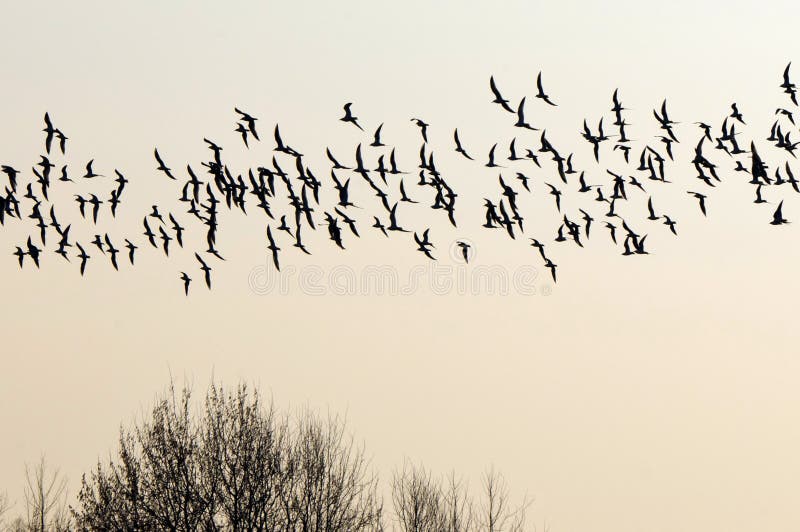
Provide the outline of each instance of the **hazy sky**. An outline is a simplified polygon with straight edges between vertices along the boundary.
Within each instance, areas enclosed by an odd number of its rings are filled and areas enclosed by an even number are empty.
[[[118,167],[131,180],[117,220],[99,224],[118,242],[127,235],[141,245],[136,267],[114,272],[95,247],[85,278],[49,249],[40,270],[18,268],[12,252],[33,230],[10,222],[0,230],[3,360],[0,382],[0,487],[21,503],[24,466],[44,452],[77,485],[80,475],[115,448],[118,429],[141,413],[173,375],[203,391],[212,375],[227,383],[252,380],[284,407],[305,405],[345,413],[385,479],[407,457],[442,473],[454,468],[477,484],[479,473],[491,463],[506,474],[514,493],[532,496],[531,520],[554,531],[795,530],[799,529],[800,397],[795,296],[800,288],[796,223],[774,228],[767,223],[780,196],[789,221],[800,220],[800,201],[787,188],[766,194],[771,206],[754,205],[752,189],[727,157],[710,149],[725,182],[710,194],[708,220],[684,190],[701,187],[689,162],[700,131],[691,122],[702,120],[718,127],[735,100],[749,125],[740,140],[756,138],[772,171],[787,158],[765,142],[776,107],[790,105],[778,86],[785,64],[792,59],[800,82],[800,48],[795,31],[800,9],[794,2],[590,2],[348,1],[334,2],[103,2],[3,3],[0,162],[29,172],[43,151],[42,116],[46,110],[69,137],[65,159],[77,180],[89,158],[105,176]],[[387,239],[367,226],[378,206],[364,188],[355,194],[365,207],[361,241],[349,240],[345,253],[332,246],[323,231],[308,236],[313,255],[305,257],[283,241],[284,292],[259,290],[275,279],[265,247],[264,220],[251,200],[248,218],[223,211],[218,245],[228,261],[214,263],[214,289],[208,293],[189,249],[166,258],[143,241],[141,219],[154,202],[190,223],[176,185],[154,170],[154,145],[178,174],[208,158],[203,136],[223,144],[225,158],[241,172],[272,157],[271,129],[279,122],[285,139],[303,153],[317,176],[329,184],[326,145],[345,163],[382,121],[385,142],[396,146],[401,167],[415,168],[420,137],[411,117],[428,121],[437,164],[459,195],[459,229],[450,228],[442,213],[409,206],[402,219],[415,230],[431,227],[440,263],[472,279],[476,268],[503,268],[509,279],[517,272],[530,295],[511,288],[507,295],[432,290],[424,279],[411,295],[369,293],[357,284],[349,295],[335,295],[326,280],[361,276],[369,267],[393,266],[399,280],[428,264],[408,236]],[[618,87],[639,147],[659,131],[650,111],[667,98],[680,140],[670,186],[657,187],[656,206],[678,220],[677,240],[661,224],[647,224],[644,194],[628,213],[648,235],[649,257],[622,257],[598,222],[585,250],[552,242],[558,221],[543,181],[558,182],[550,161],[532,172],[534,194],[520,199],[527,215],[526,235],[545,240],[560,274],[554,287],[533,248],[481,228],[483,196],[498,197],[497,172],[482,166],[493,142],[504,155],[510,139],[537,148],[538,134],[522,134],[491,100],[489,75],[513,103],[527,95],[530,117],[564,154],[571,151],[591,182],[609,182],[579,134],[585,116],[593,128],[602,115],[611,133],[611,93]],[[100,231],[80,221],[70,188],[56,182],[52,198],[83,243]],[[236,105],[256,116],[263,141],[247,152],[234,131]],[[470,239],[477,254],[466,269],[450,256],[455,239]],[[559,108],[549,108],[533,98],[538,71]],[[564,200],[571,215],[587,204],[601,219],[602,207],[571,192]],[[367,134],[339,121],[344,102],[351,102]],[[454,126],[477,162],[472,164],[451,152]],[[108,177],[74,187],[76,191],[113,188]],[[180,270],[195,278],[188,300],[181,291]],[[606,145],[601,162],[619,165],[620,157]],[[203,236],[194,225],[187,239],[199,247]],[[428,202],[411,173],[407,187]]]

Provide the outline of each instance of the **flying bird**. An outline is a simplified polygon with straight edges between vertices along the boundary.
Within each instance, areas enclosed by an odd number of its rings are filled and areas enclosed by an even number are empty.
[[[544,101],[548,104],[552,106],[556,106],[558,104],[553,103],[550,98],[545,92],[543,88],[542,81],[542,75],[541,70],[537,77],[537,93],[536,98],[542,99]]]
[[[469,263],[469,252],[471,248],[470,244],[467,243],[462,241],[458,241],[457,244],[461,251],[461,254],[463,258],[465,263]]]
[[[157,149],[158,148],[154,149],[154,154],[155,158],[158,163],[158,167],[156,169],[163,172],[171,179],[176,180],[175,176],[171,173],[171,169],[166,166]]]
[[[80,273],[82,277],[85,272],[86,265],[89,258],[91,258],[85,251],[83,247],[82,247],[80,243],[76,242],[76,247],[80,250],[80,254],[77,256],[81,259],[80,268]]]
[[[467,154],[460,141],[458,133],[458,129],[454,129],[454,139],[456,146],[455,152],[462,154],[466,158],[473,161],[473,158]]]
[[[260,140],[257,132],[255,126],[255,122],[258,118],[255,118],[249,114],[235,107],[234,106],[234,111],[239,114],[242,120],[247,124],[249,132],[251,133],[256,140]]]
[[[687,191],[687,193],[693,196],[697,199],[699,200],[699,205],[700,209],[704,216],[706,216],[707,215],[705,202],[706,196],[700,193],[689,191]]]
[[[180,278],[183,282],[184,289],[186,297],[187,295],[188,297],[189,287],[192,280],[188,275],[187,273],[183,272],[181,272]]]
[[[86,172],[83,177],[88,178],[100,177],[103,175],[97,174],[93,171],[92,165],[93,166],[94,159],[91,159],[86,165]]]
[[[373,137],[373,141],[370,145],[370,146],[375,147],[382,147],[386,145],[381,142],[381,134],[382,128],[384,124],[382,123],[381,123],[376,130]]]
[[[357,117],[353,116],[351,110],[352,103],[345,103],[344,108],[345,114],[340,120],[347,123],[351,123],[363,131],[363,128],[358,124]]]
[[[197,252],[194,252],[195,257],[201,265],[200,269],[204,272],[204,276],[207,287],[211,290],[211,268],[207,264],[200,256]]]
[[[281,250],[275,243],[273,236],[271,232],[271,228],[267,225],[267,237],[269,244],[267,247],[270,251],[272,255],[273,262],[276,270],[280,271],[279,257],[277,253]]]
[[[776,209],[773,214],[773,220],[769,223],[772,225],[780,225],[784,224],[789,223],[783,216],[782,211],[783,201],[781,201]]]
[[[514,114],[514,110],[508,105],[508,100],[504,98],[500,93],[498,89],[494,80],[493,76],[490,76],[490,88],[495,98],[492,103],[496,103],[500,105],[504,109],[510,113]]]

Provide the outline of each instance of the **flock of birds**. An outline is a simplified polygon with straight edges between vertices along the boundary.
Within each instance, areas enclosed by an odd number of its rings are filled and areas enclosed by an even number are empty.
[[[44,153],[28,175],[7,163],[0,167],[7,180],[0,198],[0,223],[34,224],[24,242],[12,247],[20,267],[40,266],[49,250],[75,264],[82,277],[91,261],[107,260],[116,271],[125,260],[133,266],[138,249],[149,246],[168,257],[172,248],[185,246],[185,233],[197,231],[206,243],[193,251],[197,269],[177,273],[187,296],[194,276],[201,273],[207,288],[212,288],[212,261],[225,260],[216,246],[221,206],[247,214],[249,195],[266,224],[266,247],[277,270],[288,244],[309,255],[303,232],[324,225],[331,242],[343,250],[346,239],[361,237],[360,231],[375,230],[388,237],[411,232],[417,251],[436,261],[430,227],[422,230],[405,229],[409,222],[400,218],[399,206],[430,200],[430,209],[441,211],[453,227],[457,227],[456,184],[438,169],[428,137],[429,124],[418,118],[411,118],[420,134],[419,164],[414,170],[398,168],[396,147],[383,144],[381,123],[366,147],[355,145],[353,160],[344,164],[327,148],[331,180],[319,180],[300,153],[283,140],[278,124],[274,128],[274,147],[270,163],[235,174],[223,158],[223,147],[204,137],[211,156],[200,163],[206,172],[202,180],[189,163],[184,177],[177,177],[158,150],[154,149],[155,171],[182,185],[179,201],[185,205],[185,213],[177,214],[155,204],[142,216],[141,233],[112,236],[99,228],[103,217],[117,215],[129,180],[115,168],[112,188],[104,193],[99,190],[73,194],[74,205],[51,202],[51,186],[75,186],[77,181],[106,183],[112,178],[95,172],[93,159],[88,162],[82,175],[73,174],[65,160],[68,136],[44,113]],[[644,183],[668,184],[666,161],[674,161],[672,146],[680,142],[665,100],[652,114],[662,133],[635,151],[617,89],[612,96],[613,134],[606,133],[602,116],[593,130],[584,119],[581,135],[592,151],[595,162],[615,156],[615,164],[603,168],[604,182],[588,184],[586,172],[573,167],[573,152],[557,149],[546,133],[528,122],[525,96],[513,107],[490,76],[491,102],[516,119],[512,126],[528,132],[538,131],[538,147],[518,148],[516,135],[510,143],[507,157],[499,153],[497,142],[488,151],[485,164],[475,159],[476,152],[466,148],[455,128],[452,149],[465,159],[500,171],[496,197],[483,199],[482,227],[514,238],[525,236],[555,280],[557,266],[548,254],[552,241],[583,246],[598,216],[608,232],[608,240],[626,256],[646,254],[646,234],[636,223],[660,223],[677,236],[677,221],[667,213],[659,213]],[[780,86],[791,104],[776,110],[776,117],[766,141],[785,151],[787,159],[770,175],[753,139],[744,149],[737,137],[746,121],[735,102],[718,127],[697,121],[693,164],[698,186],[685,192],[694,198],[703,217],[707,214],[708,191],[721,181],[721,164],[713,162],[709,150],[716,150],[729,159],[734,171],[746,174],[754,188],[755,204],[765,203],[763,188],[787,185],[800,194],[800,188],[789,163],[799,144],[789,137],[795,124],[793,109],[797,107],[797,88],[790,80],[790,63],[784,70]],[[525,219],[517,197],[539,189],[551,195],[558,222],[553,239],[525,235]],[[261,141],[254,116],[236,107],[236,128],[246,149]],[[569,189],[604,209],[604,213],[591,215],[586,204],[573,213],[565,212],[561,196]],[[647,222],[627,219],[616,209],[635,200],[646,197]],[[93,237],[75,238],[71,224],[58,221],[65,212],[92,228]],[[536,79],[536,105],[558,106],[544,89],[541,71]],[[364,130],[350,103],[346,103],[340,120],[348,126]],[[354,205],[352,186],[374,193],[373,205]],[[772,214],[770,225],[786,224],[782,199]],[[461,239],[457,242],[463,262],[470,262],[471,244]],[[379,152],[374,164],[365,161],[369,147]],[[320,203],[321,191],[330,191],[331,206]],[[403,176],[413,173],[419,177],[413,184]],[[353,209],[368,213],[366,222]],[[286,214],[275,209],[286,205]],[[529,175],[535,172],[551,178]]]

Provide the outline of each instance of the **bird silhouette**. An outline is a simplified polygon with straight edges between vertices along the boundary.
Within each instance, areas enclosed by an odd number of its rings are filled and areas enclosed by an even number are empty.
[[[463,147],[459,138],[458,129],[454,129],[454,139],[456,147],[455,150],[458,153],[462,154],[466,158],[470,160],[474,159],[470,156],[468,154]]]
[[[190,284],[192,280],[188,275],[187,273],[183,272],[181,272],[180,278],[183,282],[184,290],[186,296],[188,296],[189,288]]]
[[[195,257],[200,264],[200,269],[203,271],[206,284],[209,290],[211,288],[211,268],[207,264],[200,256],[197,252],[194,252]]]
[[[460,249],[462,257],[465,263],[469,263],[469,256],[471,245],[467,243],[462,241],[458,241],[457,244]]]
[[[258,134],[256,130],[255,123],[257,119],[245,112],[235,107],[234,106],[234,111],[239,114],[242,121],[244,121],[247,126],[248,130],[253,136],[256,140],[260,140]]]
[[[163,172],[168,177],[173,180],[177,180],[171,172],[171,169],[166,166],[159,153],[156,147],[154,150],[154,155],[156,160],[158,164],[157,170]]]
[[[83,177],[88,178],[101,177],[101,175],[94,172],[92,167],[93,165],[94,159],[91,159],[86,165],[86,172]]]
[[[556,106],[556,104],[552,102],[549,96],[545,92],[542,85],[542,75],[541,70],[537,76],[537,91],[536,98],[542,99],[546,103],[552,106]]]
[[[789,223],[783,216],[782,209],[783,205],[783,201],[781,201],[776,209],[773,214],[773,220],[769,223],[772,225],[780,225],[784,224]]]
[[[503,97],[498,89],[494,80],[493,76],[490,76],[490,88],[495,98],[492,103],[496,103],[500,105],[504,109],[510,113],[514,113],[514,111],[508,104],[508,100]]]
[[[275,243],[271,230],[270,226],[267,226],[267,237],[269,244],[267,247],[270,251],[272,255],[273,263],[276,269],[276,270],[280,271],[279,257],[278,253],[280,249]]]
[[[358,124],[357,117],[353,116],[351,110],[352,103],[346,103],[344,106],[344,110],[345,114],[340,120],[344,122],[351,123],[357,127],[358,129],[363,131],[363,128]]]

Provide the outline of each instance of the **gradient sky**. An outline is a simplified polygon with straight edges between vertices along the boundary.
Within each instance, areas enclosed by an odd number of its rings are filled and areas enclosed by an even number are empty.
[[[491,463],[504,472],[515,494],[532,496],[531,521],[555,531],[796,531],[800,526],[796,480],[800,474],[800,397],[795,296],[800,288],[797,224],[770,227],[772,207],[752,205],[752,190],[723,158],[725,183],[713,192],[706,221],[684,190],[699,187],[687,159],[699,135],[694,120],[719,125],[735,100],[767,156],[771,168],[786,159],[763,142],[777,107],[789,103],[778,87],[785,63],[794,60],[800,81],[799,6],[789,2],[531,2],[527,1],[143,2],[128,5],[84,0],[66,3],[3,3],[0,162],[28,171],[43,150],[42,117],[46,110],[69,137],[67,158],[75,175],[91,157],[100,174],[122,169],[130,181],[120,217],[102,230],[142,241],[140,219],[154,201],[178,213],[177,188],[154,170],[154,145],[177,172],[206,158],[204,135],[226,146],[225,157],[243,167],[272,158],[270,130],[278,122],[285,139],[304,153],[319,178],[327,178],[326,145],[347,162],[357,142],[371,140],[337,119],[348,101],[369,133],[384,121],[384,141],[397,145],[402,167],[416,166],[419,137],[410,117],[425,119],[443,174],[461,193],[462,220],[457,231],[424,207],[403,217],[417,230],[431,225],[441,263],[457,266],[447,253],[457,238],[470,238],[476,249],[473,267],[503,266],[509,274],[535,265],[534,295],[440,294],[423,285],[411,295],[314,295],[292,281],[288,293],[259,294],[252,286],[253,272],[269,272],[262,217],[225,215],[220,227],[220,247],[228,260],[214,271],[214,291],[207,292],[188,250],[169,261],[143,248],[135,269],[91,262],[85,279],[51,252],[41,270],[19,269],[11,253],[30,231],[14,223],[0,229],[3,360],[0,382],[0,487],[20,503],[25,465],[43,453],[70,478],[73,494],[81,474],[115,448],[118,428],[139,416],[173,376],[202,392],[212,375],[226,383],[254,381],[282,407],[304,406],[344,413],[385,479],[406,457],[443,474],[454,468],[477,485],[480,472]],[[480,163],[494,141],[503,150],[516,132],[489,96],[490,74],[513,102],[527,94],[531,117],[563,152],[572,152],[594,183],[606,178],[579,134],[583,118],[610,117],[611,92],[618,86],[637,140],[657,133],[651,112],[666,96],[682,142],[672,185],[655,200],[679,222],[676,240],[661,226],[649,229],[650,256],[622,258],[599,226],[584,251],[547,242],[560,273],[553,287],[532,248],[480,229],[482,195],[497,194],[497,173],[451,154],[453,127]],[[309,236],[314,256],[283,253],[284,265],[325,274],[346,266],[357,276],[369,266],[393,265],[401,278],[426,261],[411,242],[370,233],[341,253],[321,235]],[[551,199],[537,176],[525,235],[551,241],[556,226]],[[257,117],[263,143],[246,153],[234,131],[236,105]],[[558,109],[532,101],[539,70]],[[78,228],[70,188],[53,193]],[[184,298],[177,272],[193,268],[191,298]],[[783,191],[787,219],[799,220],[800,202]],[[83,225],[81,241],[90,241],[93,229]]]

